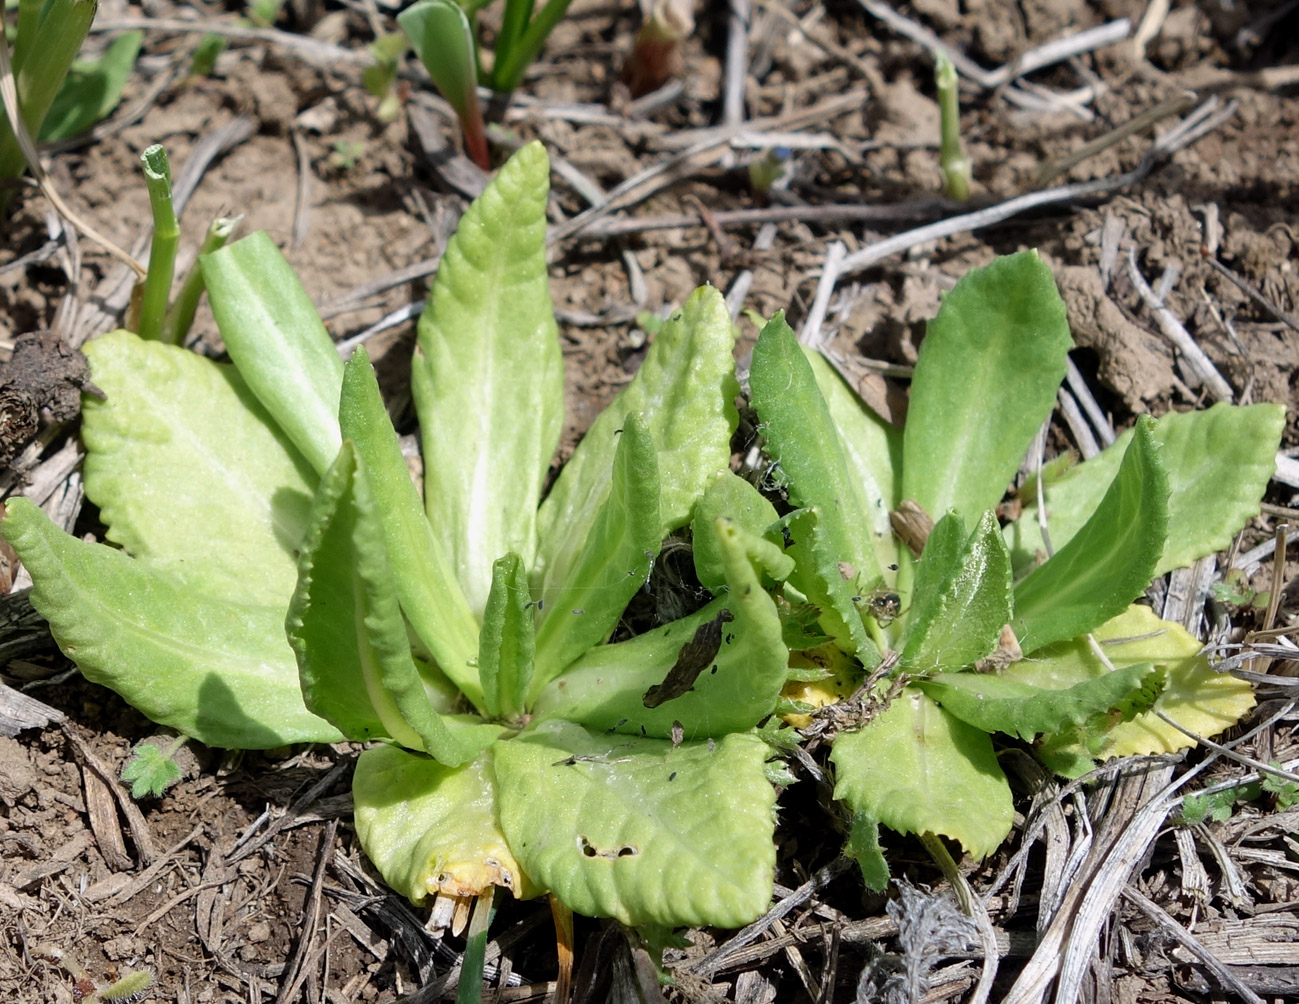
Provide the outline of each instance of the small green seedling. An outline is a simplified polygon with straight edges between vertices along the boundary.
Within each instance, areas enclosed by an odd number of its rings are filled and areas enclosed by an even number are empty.
[[[401,100],[397,86],[397,73],[400,61],[409,46],[409,40],[404,33],[392,33],[379,36],[368,48],[376,60],[374,64],[365,68],[362,77],[364,87],[380,102],[375,115],[380,122],[392,122],[401,112]]]
[[[765,198],[773,185],[784,176],[791,154],[789,147],[772,147],[759,156],[750,161],[748,169],[751,188],[757,196]]]
[[[485,63],[470,18],[485,4],[481,2],[461,4],[451,0],[421,0],[398,15],[399,22],[443,97],[453,106],[462,125],[466,153],[484,170],[490,169],[485,126],[476,88],[480,80],[498,95],[507,96],[521,85],[526,68],[536,57],[549,34],[565,14],[571,0],[546,0],[534,15],[534,0],[507,0],[489,67]]]
[[[32,948],[31,955],[55,960],[73,976],[75,981],[75,999],[84,1004],[132,1004],[145,998],[154,981],[153,972],[147,969],[136,970],[128,972],[106,986],[98,984],[76,957],[52,944],[45,943]]]
[[[186,736],[180,736],[165,750],[153,742],[143,741],[135,747],[132,757],[125,765],[121,773],[122,780],[132,785],[131,792],[132,797],[139,800],[147,796],[159,797],[171,786],[180,780],[183,771],[173,758],[177,752],[188,740]]]
[[[328,165],[338,171],[346,172],[352,170],[364,155],[367,148],[363,141],[338,139],[335,143],[334,147],[328,158]]]
[[[203,36],[195,48],[191,61],[190,76],[196,78],[211,76],[215,71],[217,60],[227,47],[227,40],[225,36],[212,33]]]
[[[935,72],[935,80],[939,97],[941,138],[940,145],[940,166],[944,180],[944,193],[951,199],[962,201],[968,199],[971,179],[971,165],[962,143],[960,133],[959,81],[954,67],[947,55],[940,51],[937,57]]]
[[[42,142],[52,142],[78,135],[109,115],[117,105],[137,59],[143,39],[143,32],[133,31],[117,36],[98,59],[74,61],[41,126],[38,139]]]
[[[968,273],[946,297],[920,348],[904,430],[868,412],[818,354],[805,353],[780,315],[765,326],[752,355],[751,398],[768,451],[793,510],[766,532],[797,559],[783,590],[789,603],[811,603],[838,656],[813,647],[801,657],[837,671],[816,700],[802,684],[800,712],[816,716],[804,734],[831,740],[839,797],[854,819],[849,848],[877,887],[886,867],[873,853],[873,828],[881,822],[903,833],[947,835],[978,857],[992,852],[1010,832],[1013,815],[1010,789],[990,739],[997,732],[1031,742],[1049,767],[1075,777],[1109,757],[1175,751],[1193,742],[1158,716],[1160,712],[1195,733],[1211,736],[1231,725],[1254,704],[1249,685],[1213,671],[1195,638],[1135,603],[1152,578],[1228,545],[1235,531],[1257,512],[1286,417],[1280,405],[1265,405],[1145,418],[1102,454],[1042,483],[1051,544],[1043,538],[1034,496],[1026,500],[1023,515],[1002,528],[993,513],[1033,438],[1052,409],[1071,345],[1064,307],[1047,268],[1035,253],[1024,251]],[[837,659],[845,655],[858,667],[844,677]]]

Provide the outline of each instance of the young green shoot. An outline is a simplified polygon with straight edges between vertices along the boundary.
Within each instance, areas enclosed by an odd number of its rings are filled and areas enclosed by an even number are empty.
[[[144,998],[154,981],[154,975],[150,969],[130,970],[108,986],[100,986],[76,957],[50,943],[41,943],[31,950],[32,955],[55,960],[72,975],[75,981],[74,999],[86,1004],[131,1004]]]
[[[466,154],[485,171],[491,168],[481,106],[477,94],[477,61],[473,31],[463,10],[455,0],[422,0],[398,15],[399,23],[411,41],[438,89],[455,110],[461,124]]]
[[[154,144],[145,150],[141,158],[148,188],[153,224],[153,230],[148,269],[141,296],[137,333],[146,340],[156,340],[160,337],[169,299],[180,233],[173,206],[169,164],[164,148],[159,144]]]
[[[38,134],[40,142],[54,142],[78,135],[107,116],[117,105],[133,70],[143,41],[143,32],[133,31],[118,36],[98,58],[75,61],[48,112]]]
[[[410,44],[408,38],[398,31],[380,36],[368,47],[376,62],[363,70],[362,80],[366,90],[380,101],[375,116],[381,122],[392,122],[401,112],[401,101],[396,85],[398,64]]]
[[[944,193],[951,199],[963,201],[969,197],[971,166],[960,139],[958,77],[950,59],[941,51],[936,59],[935,78],[939,98],[941,122],[940,166],[944,180]]]
[[[656,90],[673,77],[681,73],[683,68],[679,47],[681,42],[690,36],[694,29],[694,4],[689,0],[655,0],[649,14],[636,35],[633,48],[623,69],[622,78],[634,99]]]
[[[19,28],[12,67],[18,102],[27,132],[33,136],[39,135],[44,120],[89,30],[97,5],[94,0],[53,0],[44,6],[30,1],[20,5],[18,24]],[[22,175],[26,161],[17,136],[6,116],[0,120],[0,181]],[[0,213],[6,206],[13,190],[0,190]]]
[[[227,42],[224,36],[212,33],[204,35],[194,50],[190,68],[190,77],[195,78],[211,76],[215,69],[218,57],[226,50]]]
[[[158,798],[172,785],[181,778],[182,770],[173,757],[188,740],[187,736],[181,735],[165,750],[155,743],[146,741],[135,746],[132,757],[125,765],[122,771],[122,780],[131,784],[131,797],[138,800],[150,795]]]
[[[167,344],[180,345],[192,324],[204,287],[201,270],[196,262],[187,274],[175,299],[167,309],[160,328],[159,340]],[[218,250],[226,244],[243,216],[217,218],[211,224],[198,252],[198,258]]]
[[[488,87],[500,94],[509,94],[521,84],[528,65],[535,59],[547,37],[566,12],[571,0],[548,0],[533,19],[533,0],[507,0],[501,29],[496,44],[492,69],[487,78]]]
[[[773,185],[784,176],[791,154],[789,147],[780,146],[769,149],[749,163],[748,169],[751,186],[755,195],[765,198]]]

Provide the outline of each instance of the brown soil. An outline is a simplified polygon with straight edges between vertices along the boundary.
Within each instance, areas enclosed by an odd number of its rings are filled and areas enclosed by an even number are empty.
[[[132,813],[110,791],[133,745],[154,727],[113,695],[80,679],[42,633],[21,627],[22,597],[7,601],[1,679],[65,714],[67,720],[0,739],[0,998],[16,1003],[77,1000],[72,974],[32,950],[46,942],[79,959],[97,981],[147,965],[158,977],[150,1000],[392,1002],[447,975],[461,944],[427,937],[420,916],[375,881],[350,828],[349,768],[355,751],[345,747],[234,756],[199,750],[182,782]],[[1037,247],[1055,269],[1079,347],[1073,357],[1113,422],[1208,402],[1136,293],[1121,253],[1107,286],[1098,270],[1103,229],[1121,229],[1149,283],[1174,269],[1166,302],[1244,401],[1279,401],[1294,409],[1299,342],[1299,111],[1293,82],[1277,88],[1266,74],[1299,63],[1296,12],[1245,38],[1272,6],[1248,0],[1232,4],[1176,4],[1140,59],[1125,41],[1030,77],[1059,93],[1096,83],[1085,112],[1024,110],[990,89],[964,92],[963,124],[980,204],[1032,191],[1036,169],[1183,90],[1237,104],[1231,116],[1134,185],[919,247],[841,281],[829,321],[838,353],[908,365],[942,294],[964,270],[1021,247]],[[265,228],[283,249],[340,340],[424,294],[423,277],[355,302],[347,291],[434,256],[465,204],[424,157],[405,115],[383,126],[354,66],[338,60],[321,70],[278,43],[234,42],[209,80],[182,80],[198,35],[152,30],[122,107],[127,110],[162,72],[177,72],[137,120],[50,158],[50,177],[75,210],[123,247],[137,242],[149,208],[137,161],[144,146],[163,141],[176,169],[214,129],[247,115],[252,134],[210,165],[182,218],[186,255],[214,216],[243,213],[243,233]],[[821,150],[794,151],[793,204],[892,204],[935,197],[937,120],[929,57],[849,2],[793,3],[798,28],[755,3],[746,114],[755,120],[784,115],[859,89],[863,97],[802,129],[834,141]],[[569,407],[564,453],[640,362],[637,311],[663,312],[703,282],[727,289],[745,268],[754,274],[746,305],[764,316],[785,308],[796,329],[808,310],[830,241],[858,250],[920,220],[885,224],[781,223],[769,249],[751,250],[758,227],[695,225],[558,241],[550,270],[564,338]],[[629,99],[615,81],[638,20],[626,7],[575,0],[506,120],[515,139],[537,138],[606,190],[679,149],[681,133],[719,123],[727,5],[709,5],[685,51],[684,94],[644,119],[620,119]],[[1293,816],[1213,823],[1193,842],[1162,836],[1138,873],[1140,890],[1214,946],[1233,973],[1267,999],[1299,993],[1294,909]],[[754,943],[766,947],[706,982],[683,977],[670,995],[682,1000],[853,1001],[869,941],[896,948],[883,903],[848,873]],[[1134,0],[916,0],[903,12],[985,66],[997,66],[1063,34],[1145,12]],[[1218,979],[1133,908],[1123,907],[1087,991],[1095,1000],[1219,999]],[[56,326],[63,296],[89,304],[118,266],[83,238],[79,274],[56,258],[0,273],[0,339]],[[747,150],[712,158],[625,212],[628,217],[695,216],[762,205],[747,185]],[[509,972],[498,1000],[542,999],[557,968],[547,909],[528,902],[504,906],[494,929]],[[802,776],[783,797],[779,883],[794,888],[838,854],[813,782]],[[357,50],[373,38],[363,6],[293,2],[279,25]],[[1011,946],[996,992],[1004,993],[1031,946],[1044,858],[1035,851],[1021,898],[989,903]],[[47,239],[46,202],[29,190],[13,206],[0,239],[3,263],[39,249]],[[370,340],[395,411],[406,411],[410,321]],[[1112,177],[1137,166],[1150,143],[1149,129],[1071,168],[1067,181]],[[598,976],[628,951],[604,926],[578,919],[579,966]],[[914,842],[890,839],[895,872],[933,885],[940,878]],[[99,18],[186,16],[169,1],[104,0]],[[927,1000],[965,998],[978,966],[958,962],[941,971]],[[551,207],[556,224],[587,207],[581,196],[557,175]],[[1292,760],[1291,715],[1253,755]],[[1251,899],[1233,900],[1221,872],[1231,847]],[[564,115],[561,104],[607,104],[600,123]],[[1242,538],[1245,549],[1271,536],[1278,518],[1264,515]],[[220,351],[210,314],[195,326],[201,351]],[[1002,870],[1005,854],[971,873],[977,890]],[[696,956],[726,932],[692,932]],[[1293,490],[1274,483],[1269,502],[1291,506]],[[1296,597],[1288,590],[1277,623],[1292,623]],[[1190,879],[1193,861],[1208,869],[1203,892]],[[746,348],[757,331],[740,318]],[[1062,425],[1054,442],[1073,445]]]

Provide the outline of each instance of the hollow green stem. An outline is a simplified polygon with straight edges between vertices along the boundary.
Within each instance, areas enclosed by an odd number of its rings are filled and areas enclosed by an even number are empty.
[[[141,156],[148,187],[153,223],[153,232],[147,274],[144,281],[137,334],[147,340],[156,340],[160,337],[174,273],[175,260],[179,239],[179,228],[173,209],[169,164],[163,146],[156,144],[147,148]]]
[[[175,299],[165,312],[158,340],[168,344],[181,344],[192,324],[199,301],[205,288],[197,257],[195,263],[188,272]],[[219,249],[226,244],[242,217],[219,217],[211,224],[198,252],[199,258]]]
[[[941,51],[936,59],[935,78],[939,98],[941,121],[940,165],[944,180],[944,191],[949,198],[962,201],[968,198],[970,185],[971,165],[961,143],[959,117],[958,78],[952,63]]]

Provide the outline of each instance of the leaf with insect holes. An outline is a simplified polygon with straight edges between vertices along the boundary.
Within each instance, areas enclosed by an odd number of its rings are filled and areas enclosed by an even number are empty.
[[[1205,411],[1167,414],[1153,423],[1152,433],[1167,472],[1169,489],[1167,538],[1153,574],[1159,575],[1229,546],[1234,533],[1259,511],[1259,502],[1275,468],[1275,456],[1285,422],[1285,408],[1269,403],[1242,407],[1220,403]],[[1104,497],[1136,432],[1130,429],[1097,456],[1071,469],[1059,481],[1044,483],[1049,532],[1053,546],[1059,551],[1081,530]],[[1005,529],[1018,578],[1031,569],[1038,555],[1044,553],[1034,494],[1028,496],[1022,515]]]
[[[688,740],[750,729],[773,710],[788,673],[789,650],[784,646],[781,620],[772,597],[761,587],[762,572],[776,578],[789,572],[788,558],[774,545],[720,519],[715,530],[722,549],[728,591],[696,613],[623,642],[594,647],[542,691],[533,709],[535,716],[562,718],[594,728],[663,738],[671,736],[677,722]],[[691,685],[650,708],[645,697],[653,688],[663,686],[701,629],[712,622],[719,625],[715,657],[706,663],[695,662],[691,669],[698,672]],[[731,615],[731,621],[723,620],[723,611]]]
[[[552,720],[494,747],[494,770],[499,788],[500,823],[511,848],[528,874],[576,912],[589,916],[609,916],[629,925],[739,927],[761,914],[770,905],[775,854],[773,839],[775,793],[763,772],[768,746],[748,733],[728,735],[715,742],[688,742],[676,747],[664,740],[593,734],[572,723]]]

